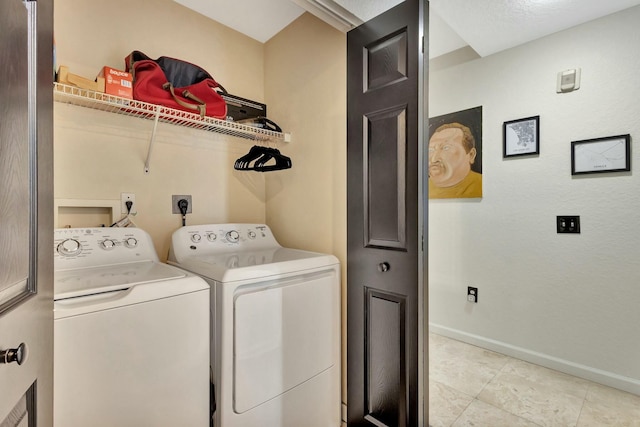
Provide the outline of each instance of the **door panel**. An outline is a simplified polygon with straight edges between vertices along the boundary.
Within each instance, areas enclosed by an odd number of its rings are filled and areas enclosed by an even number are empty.
[[[0,6],[0,83],[0,173],[3,185],[0,195],[0,244],[2,259],[0,266],[0,351],[14,349],[24,342],[26,349],[22,363],[0,363],[0,423],[1,427],[18,425],[47,426],[52,425],[53,337],[53,274],[52,249],[53,245],[52,150],[52,93],[53,71],[52,57],[53,7],[52,0],[25,1],[17,0],[4,0]]]
[[[365,91],[370,91],[387,86],[408,78],[407,73],[407,34],[405,29],[401,29],[397,34],[391,34],[373,43],[366,47],[366,62],[364,67],[366,72]]]
[[[32,387],[28,392],[23,395],[5,419],[6,420],[0,422],[0,427],[29,427],[29,414],[34,412],[33,400],[35,387]]]
[[[407,399],[406,377],[403,373],[407,370],[405,362],[407,358],[405,342],[406,316],[405,312],[406,298],[402,296],[366,288],[366,323],[367,363],[366,382],[367,414],[364,418],[370,421],[382,421],[384,425],[392,426],[399,425],[406,425],[406,415],[405,406]]]
[[[392,249],[406,250],[406,152],[406,106],[400,106],[367,115],[363,124],[363,158],[365,162],[364,184],[365,210],[364,214],[365,228],[365,246]]]
[[[29,47],[28,11],[18,0],[9,1],[6,14],[3,8],[0,20],[4,33],[0,41],[0,75],[14,84],[0,84],[0,136],[0,181],[3,187],[0,197],[0,224],[2,224],[2,236],[0,240],[0,250],[3,256],[0,257],[0,313],[30,291],[30,285],[27,280],[29,273],[29,226],[30,222],[29,145],[29,119],[28,110],[29,92],[27,76],[29,71],[28,57]]]
[[[419,422],[419,317],[420,309],[419,270],[421,263],[419,202],[419,140],[422,112],[421,97],[421,45],[424,5],[423,0],[408,0],[348,33],[348,102],[348,169],[347,344],[347,421],[349,426],[417,426]]]

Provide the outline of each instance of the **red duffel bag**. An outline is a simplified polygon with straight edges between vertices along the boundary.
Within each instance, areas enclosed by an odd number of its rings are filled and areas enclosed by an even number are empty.
[[[152,59],[140,51],[134,51],[124,59],[126,68],[133,77],[133,98],[137,100],[180,110],[198,113],[202,117],[207,116],[226,120],[227,108],[226,103],[219,92],[226,93],[225,89],[213,79],[207,71],[198,66],[185,61],[164,56],[157,59]]]

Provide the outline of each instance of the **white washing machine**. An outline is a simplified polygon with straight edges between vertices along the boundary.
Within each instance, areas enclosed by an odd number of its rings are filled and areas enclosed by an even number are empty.
[[[340,281],[339,262],[335,256],[280,247],[268,226],[252,224],[211,224],[182,227],[173,233],[168,262],[202,276],[211,286],[212,330],[211,353],[217,408],[214,417],[214,427],[339,427],[341,422],[340,373]]]
[[[210,415],[209,324],[209,285],[201,278],[160,262],[148,233],[136,228],[55,229],[54,267],[54,426],[59,427],[112,427],[209,426]]]

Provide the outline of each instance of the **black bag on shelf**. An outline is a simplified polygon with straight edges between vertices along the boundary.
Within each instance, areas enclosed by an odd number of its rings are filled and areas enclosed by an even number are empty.
[[[267,117],[267,108],[266,104],[261,103],[226,93],[222,94],[221,95],[227,106],[227,120],[233,121],[237,121],[259,117]]]
[[[269,119],[265,117],[258,116],[258,117],[248,119],[244,119],[237,121],[239,123],[275,132],[282,132],[282,129],[276,123]]]

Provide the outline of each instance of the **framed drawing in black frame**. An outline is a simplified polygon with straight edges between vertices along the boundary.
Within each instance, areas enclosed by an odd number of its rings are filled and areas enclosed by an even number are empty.
[[[539,116],[530,117],[509,121],[503,123],[503,158],[539,154],[540,149],[539,130],[540,120]]]
[[[572,175],[624,171],[630,171],[630,134],[621,135],[571,142],[571,171]]]

